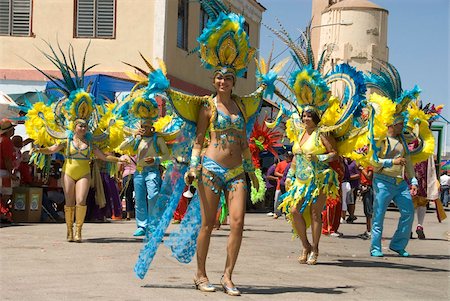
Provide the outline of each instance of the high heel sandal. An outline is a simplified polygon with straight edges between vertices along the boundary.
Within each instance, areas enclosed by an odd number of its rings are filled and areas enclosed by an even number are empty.
[[[318,252],[312,251],[310,254],[306,263],[309,265],[316,265],[319,254]]]
[[[311,248],[307,249],[304,248],[302,251],[301,255],[298,258],[298,262],[301,264],[306,264],[310,253],[311,253]]]
[[[225,283],[223,279],[224,277],[224,275],[222,275],[220,282],[223,288],[224,292],[225,293],[231,296],[240,296],[241,294],[239,290],[235,287],[228,287]]]
[[[193,280],[196,288],[197,289],[203,292],[215,292],[216,290],[216,289],[209,281],[207,277],[203,277],[197,278],[195,276]]]

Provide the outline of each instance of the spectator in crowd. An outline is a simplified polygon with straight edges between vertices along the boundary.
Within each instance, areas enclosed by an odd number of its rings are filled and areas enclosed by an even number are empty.
[[[361,172],[361,176],[360,191],[363,203],[364,208],[364,212],[366,219],[366,231],[362,234],[358,236],[365,240],[372,238],[371,237],[371,226],[373,211],[373,203],[374,197],[372,185],[373,173],[373,167],[371,166],[364,167],[360,166],[359,168]]]
[[[33,166],[28,163],[30,155],[29,156],[29,151],[27,151],[22,154],[22,160],[17,170],[19,171],[20,175],[20,185],[23,186],[31,185],[33,181]]]
[[[347,161],[350,174],[350,182],[352,193],[352,197],[353,203],[350,203],[348,206],[349,217],[346,220],[347,223],[353,223],[357,218],[355,215],[356,198],[360,184],[360,173],[358,164],[353,160],[347,158]]]
[[[275,175],[275,169],[278,163],[274,162],[268,169],[266,173],[266,188],[265,203],[268,208],[272,207],[274,203],[275,192],[276,190],[278,178]]]
[[[280,205],[279,200],[280,195],[281,195],[286,191],[285,188],[285,182],[283,181],[283,177],[286,169],[289,164],[292,160],[293,156],[293,153],[289,150],[286,154],[285,159],[277,164],[274,174],[277,178],[277,185],[275,193],[274,202],[274,213],[273,218],[276,219],[281,216],[282,213],[280,209],[278,209],[279,205]],[[286,170],[289,171],[289,169]]]
[[[1,195],[0,212],[0,216],[1,222],[12,222],[12,214],[10,210],[10,202],[12,194],[12,180],[17,180],[17,177],[13,174],[14,164],[14,147],[12,143],[11,138],[14,134],[14,125],[8,120],[2,120],[0,123],[0,191]]]
[[[347,208],[349,215],[347,219],[345,220],[346,213],[343,208],[343,214],[342,219],[343,219],[348,223],[353,223],[357,218],[354,213],[355,213],[355,204],[357,189],[359,186],[359,180],[360,176],[358,168],[356,161],[349,158],[344,158],[344,163],[348,170],[348,174],[344,175],[344,180],[345,190],[343,189],[343,194],[346,202]],[[340,221],[343,222],[343,220]]]
[[[130,221],[132,214],[134,217],[135,203],[133,195],[134,189],[134,174],[136,170],[136,157],[134,156],[124,155],[120,158],[124,159],[128,159],[129,163],[127,164],[123,163],[119,165],[121,171],[122,179],[122,184],[121,199],[125,198],[126,204],[126,219]]]
[[[444,170],[440,178],[441,196],[441,200],[444,206],[447,207],[448,207],[449,198],[450,180],[450,176],[449,176],[447,171],[445,170]]]

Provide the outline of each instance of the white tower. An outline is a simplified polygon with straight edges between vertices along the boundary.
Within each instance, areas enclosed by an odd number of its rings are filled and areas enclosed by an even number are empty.
[[[317,57],[327,45],[335,45],[329,61],[324,70],[331,69],[333,65],[345,62],[364,72],[371,71],[378,65],[372,61],[375,59],[388,61],[387,33],[387,27],[388,11],[366,0],[343,0],[323,10],[321,16],[320,29],[320,35],[318,51],[316,55]]]

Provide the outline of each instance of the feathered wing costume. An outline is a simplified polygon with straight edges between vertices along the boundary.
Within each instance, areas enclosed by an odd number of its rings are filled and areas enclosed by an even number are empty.
[[[376,72],[366,75],[365,78],[367,87],[378,91],[371,94],[364,109],[364,113],[360,119],[359,124],[351,129],[345,141],[338,142],[338,147],[339,153],[346,157],[352,158],[364,166],[373,165],[377,166],[379,161],[378,154],[386,151],[382,144],[387,136],[388,126],[395,123],[399,120],[404,120],[404,126],[403,140],[406,150],[408,144],[414,142],[414,148],[408,150],[408,155],[411,159],[413,164],[426,160],[434,151],[434,138],[430,129],[428,121],[429,117],[422,111],[417,106],[413,101],[419,96],[420,90],[416,85],[412,90],[403,91],[400,76],[398,72],[394,66],[386,62],[379,62],[380,68]]]
[[[70,46],[67,56],[58,45],[59,55],[50,44],[48,44],[51,54],[43,53],[45,57],[55,65],[61,73],[61,79],[45,72],[30,63],[36,69],[56,85],[56,90],[64,95],[58,99],[51,98],[47,101],[42,100],[32,104],[28,102],[22,110],[26,112],[25,121],[26,132],[36,145],[47,147],[56,144],[70,145],[73,135],[75,121],[81,119],[87,124],[88,130],[86,137],[91,147],[95,147],[106,151],[111,150],[118,146],[124,137],[120,129],[123,124],[122,120],[116,118],[111,113],[111,105],[97,99],[89,93],[90,85],[85,89],[84,77],[87,71],[91,69],[97,65],[86,67],[86,56],[89,45],[86,47],[80,72],[78,71],[72,46]],[[49,169],[50,163],[49,156],[33,152],[30,161],[45,171]],[[65,147],[66,157],[71,147]]]
[[[413,196],[414,208],[425,207],[430,200],[435,202],[437,218],[440,223],[443,220],[447,217],[440,198],[439,187],[439,181],[437,177],[433,154],[426,159],[426,160],[416,163],[414,167],[418,183],[418,189],[417,194]],[[423,107],[421,100],[417,100],[412,103],[408,109],[410,120],[426,120],[428,125],[431,126],[432,122],[437,119],[444,105],[435,106],[429,103]],[[421,122],[414,124],[410,123],[410,127],[416,129],[412,131],[417,133],[424,124]],[[409,148],[413,149],[417,148],[418,140],[416,140],[409,144]],[[430,133],[426,133],[424,136],[432,134],[430,130]]]
[[[283,106],[274,122],[268,125],[272,127],[278,125],[283,115],[289,118],[286,124],[286,135],[293,144],[293,152],[295,156],[295,162],[291,166],[288,176],[292,183],[285,194],[281,196],[282,202],[280,206],[291,218],[290,208],[296,207],[301,200],[306,200],[300,209],[309,227],[310,221],[309,212],[306,208],[317,201],[320,192],[334,196],[338,195],[338,176],[328,163],[328,155],[322,154],[324,147],[321,141],[320,135],[332,135],[335,139],[344,141],[348,132],[357,121],[366,90],[363,75],[347,64],[338,65],[332,71],[327,73],[323,71],[324,64],[329,55],[324,49],[316,66],[311,46],[309,27],[303,34],[302,42],[298,46],[283,28],[279,31],[270,28],[291,50],[293,59],[296,64],[296,70],[292,72],[288,82],[282,81],[291,95],[286,96],[276,91],[277,95],[281,97],[283,101],[289,103],[295,112],[289,111]],[[305,112],[315,112],[320,118],[317,128],[310,138],[314,140],[307,151],[299,144],[305,131],[304,125],[301,121],[301,114]],[[344,87],[344,93],[340,99],[332,95],[330,88],[335,81],[341,83]],[[318,156],[318,162],[307,160],[305,155],[310,153]]]
[[[183,121],[184,125],[178,138],[184,145],[176,143],[180,148],[174,156],[177,159],[172,170],[167,170],[166,175],[169,179],[165,179],[160,192],[169,196],[164,212],[155,231],[142,249],[135,267],[136,276],[143,278],[147,271],[176,208],[185,184],[182,177],[187,171],[191,154],[199,111],[202,106],[207,106],[211,108],[214,118],[217,110],[213,101],[213,96],[192,96],[171,89],[166,74],[165,65],[159,64],[163,68],[155,69],[147,62],[149,68],[147,93],[161,94],[166,96],[172,109]],[[220,1],[200,1],[202,6],[209,15],[209,22],[198,40],[200,45],[198,49],[203,65],[208,69],[212,69],[223,74],[231,73],[235,76],[241,76],[245,73],[248,63],[254,57],[255,49],[250,47],[248,37],[243,29],[244,17],[229,12]],[[172,255],[181,262],[186,263],[190,262],[196,250],[196,241],[201,222],[199,196],[195,194],[190,204],[178,231],[171,234],[165,244],[172,249]],[[281,64],[269,71],[264,62],[264,68],[257,74],[261,84],[254,93],[242,97],[232,95],[245,120],[248,139],[260,109],[264,92],[269,93],[274,90],[273,85],[276,78],[276,70],[281,69]]]

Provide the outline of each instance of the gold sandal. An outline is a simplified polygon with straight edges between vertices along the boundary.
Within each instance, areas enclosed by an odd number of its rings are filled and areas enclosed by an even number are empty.
[[[225,293],[231,296],[240,296],[241,294],[239,290],[235,287],[228,287],[225,283],[223,278],[225,277],[223,276],[222,275],[220,282],[223,288],[224,292]]]
[[[302,251],[301,255],[298,258],[298,262],[301,264],[306,264],[310,253],[311,253],[311,248],[307,249],[304,248]]]
[[[197,278],[195,276],[193,280],[196,288],[197,289],[203,292],[215,292],[216,290],[214,286],[210,283],[207,277],[203,277]]]
[[[317,262],[317,258],[318,260],[319,253],[317,252],[312,251],[310,254],[306,263],[309,265],[315,265]]]

